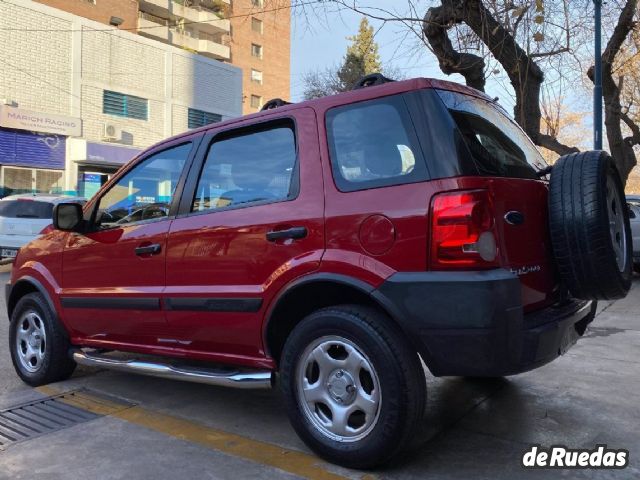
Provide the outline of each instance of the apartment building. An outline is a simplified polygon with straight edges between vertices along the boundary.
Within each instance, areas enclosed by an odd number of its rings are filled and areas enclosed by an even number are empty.
[[[0,4],[0,44],[5,46],[0,57],[0,184],[3,194],[28,191],[77,193],[82,196],[90,196],[123,164],[143,149],[165,138],[192,128],[242,115],[242,71],[237,67],[173,45],[161,43],[126,30],[122,30],[28,0],[2,0]]]
[[[258,111],[265,102],[273,98],[290,99],[290,0],[36,0],[54,7],[107,24],[112,23],[113,17],[123,20],[120,29],[136,30],[142,36],[214,59],[238,66],[243,71],[242,108],[244,114]],[[134,10],[137,17],[137,24],[132,18]]]
[[[286,100],[290,99],[290,0],[233,0],[231,22],[231,63],[240,67],[243,71],[243,110],[244,114],[258,111],[265,102],[276,97]]]

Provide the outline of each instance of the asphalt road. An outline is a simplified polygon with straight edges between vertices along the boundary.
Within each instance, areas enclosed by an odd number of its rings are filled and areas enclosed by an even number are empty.
[[[98,479],[231,478],[332,478],[455,479],[572,478],[623,479],[640,478],[640,358],[640,283],[637,279],[627,299],[604,305],[585,337],[567,355],[538,370],[513,377],[491,381],[476,381],[460,378],[428,378],[428,411],[414,450],[389,467],[368,473],[337,468],[317,459],[298,439],[288,423],[279,394],[275,391],[242,391],[80,368],[70,380],[35,390],[21,383],[14,373],[7,346],[8,322],[4,309],[4,298],[0,299],[0,410],[58,393],[84,389],[79,397],[87,409],[101,416],[92,420],[0,449],[0,479],[23,479],[46,475],[47,479],[94,478]],[[611,448],[630,450],[630,464],[625,470],[523,470],[522,455],[532,444],[558,445],[593,449],[596,444],[606,444]],[[4,283],[9,274],[0,272],[0,281]]]

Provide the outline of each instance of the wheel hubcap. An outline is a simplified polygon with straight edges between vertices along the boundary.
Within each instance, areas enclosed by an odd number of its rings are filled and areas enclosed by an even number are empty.
[[[375,426],[379,417],[381,394],[378,376],[367,356],[351,341],[337,336],[326,336],[313,342],[304,350],[297,368],[297,395],[304,414],[320,433],[333,440],[343,442],[351,442],[359,440],[368,435]]]
[[[620,272],[624,272],[627,261],[627,248],[626,225],[624,218],[623,203],[612,177],[610,175],[607,179],[606,193],[607,191],[607,210],[610,230],[610,234],[618,268]]]
[[[17,358],[23,368],[28,371],[33,373],[39,370],[45,357],[46,345],[46,334],[43,321],[36,312],[30,311],[23,315],[17,327],[16,346]]]

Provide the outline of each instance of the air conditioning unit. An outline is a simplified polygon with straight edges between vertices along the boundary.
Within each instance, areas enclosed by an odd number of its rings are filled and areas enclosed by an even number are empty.
[[[119,141],[122,139],[122,132],[121,128],[117,125],[112,123],[103,123],[103,132],[102,139],[105,141],[112,141],[110,142]]]

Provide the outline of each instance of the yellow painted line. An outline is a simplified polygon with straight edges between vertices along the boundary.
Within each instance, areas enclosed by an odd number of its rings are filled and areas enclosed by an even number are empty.
[[[312,480],[343,480],[349,478],[327,470],[327,465],[315,456],[281,447],[273,444],[252,439],[206,426],[177,417],[149,410],[139,406],[120,405],[83,391],[57,399],[97,414],[111,416],[142,427],[228,454],[285,471]],[[63,392],[48,386],[36,387],[39,392],[47,396],[59,395]],[[361,479],[374,479],[373,475],[363,475]]]
[[[63,397],[58,397],[56,400],[93,413],[99,415],[107,416],[112,415],[119,411],[130,407],[129,405],[117,404],[104,399],[88,395],[82,392],[71,392]],[[65,393],[49,386],[42,386],[35,389],[46,396],[56,396]]]

